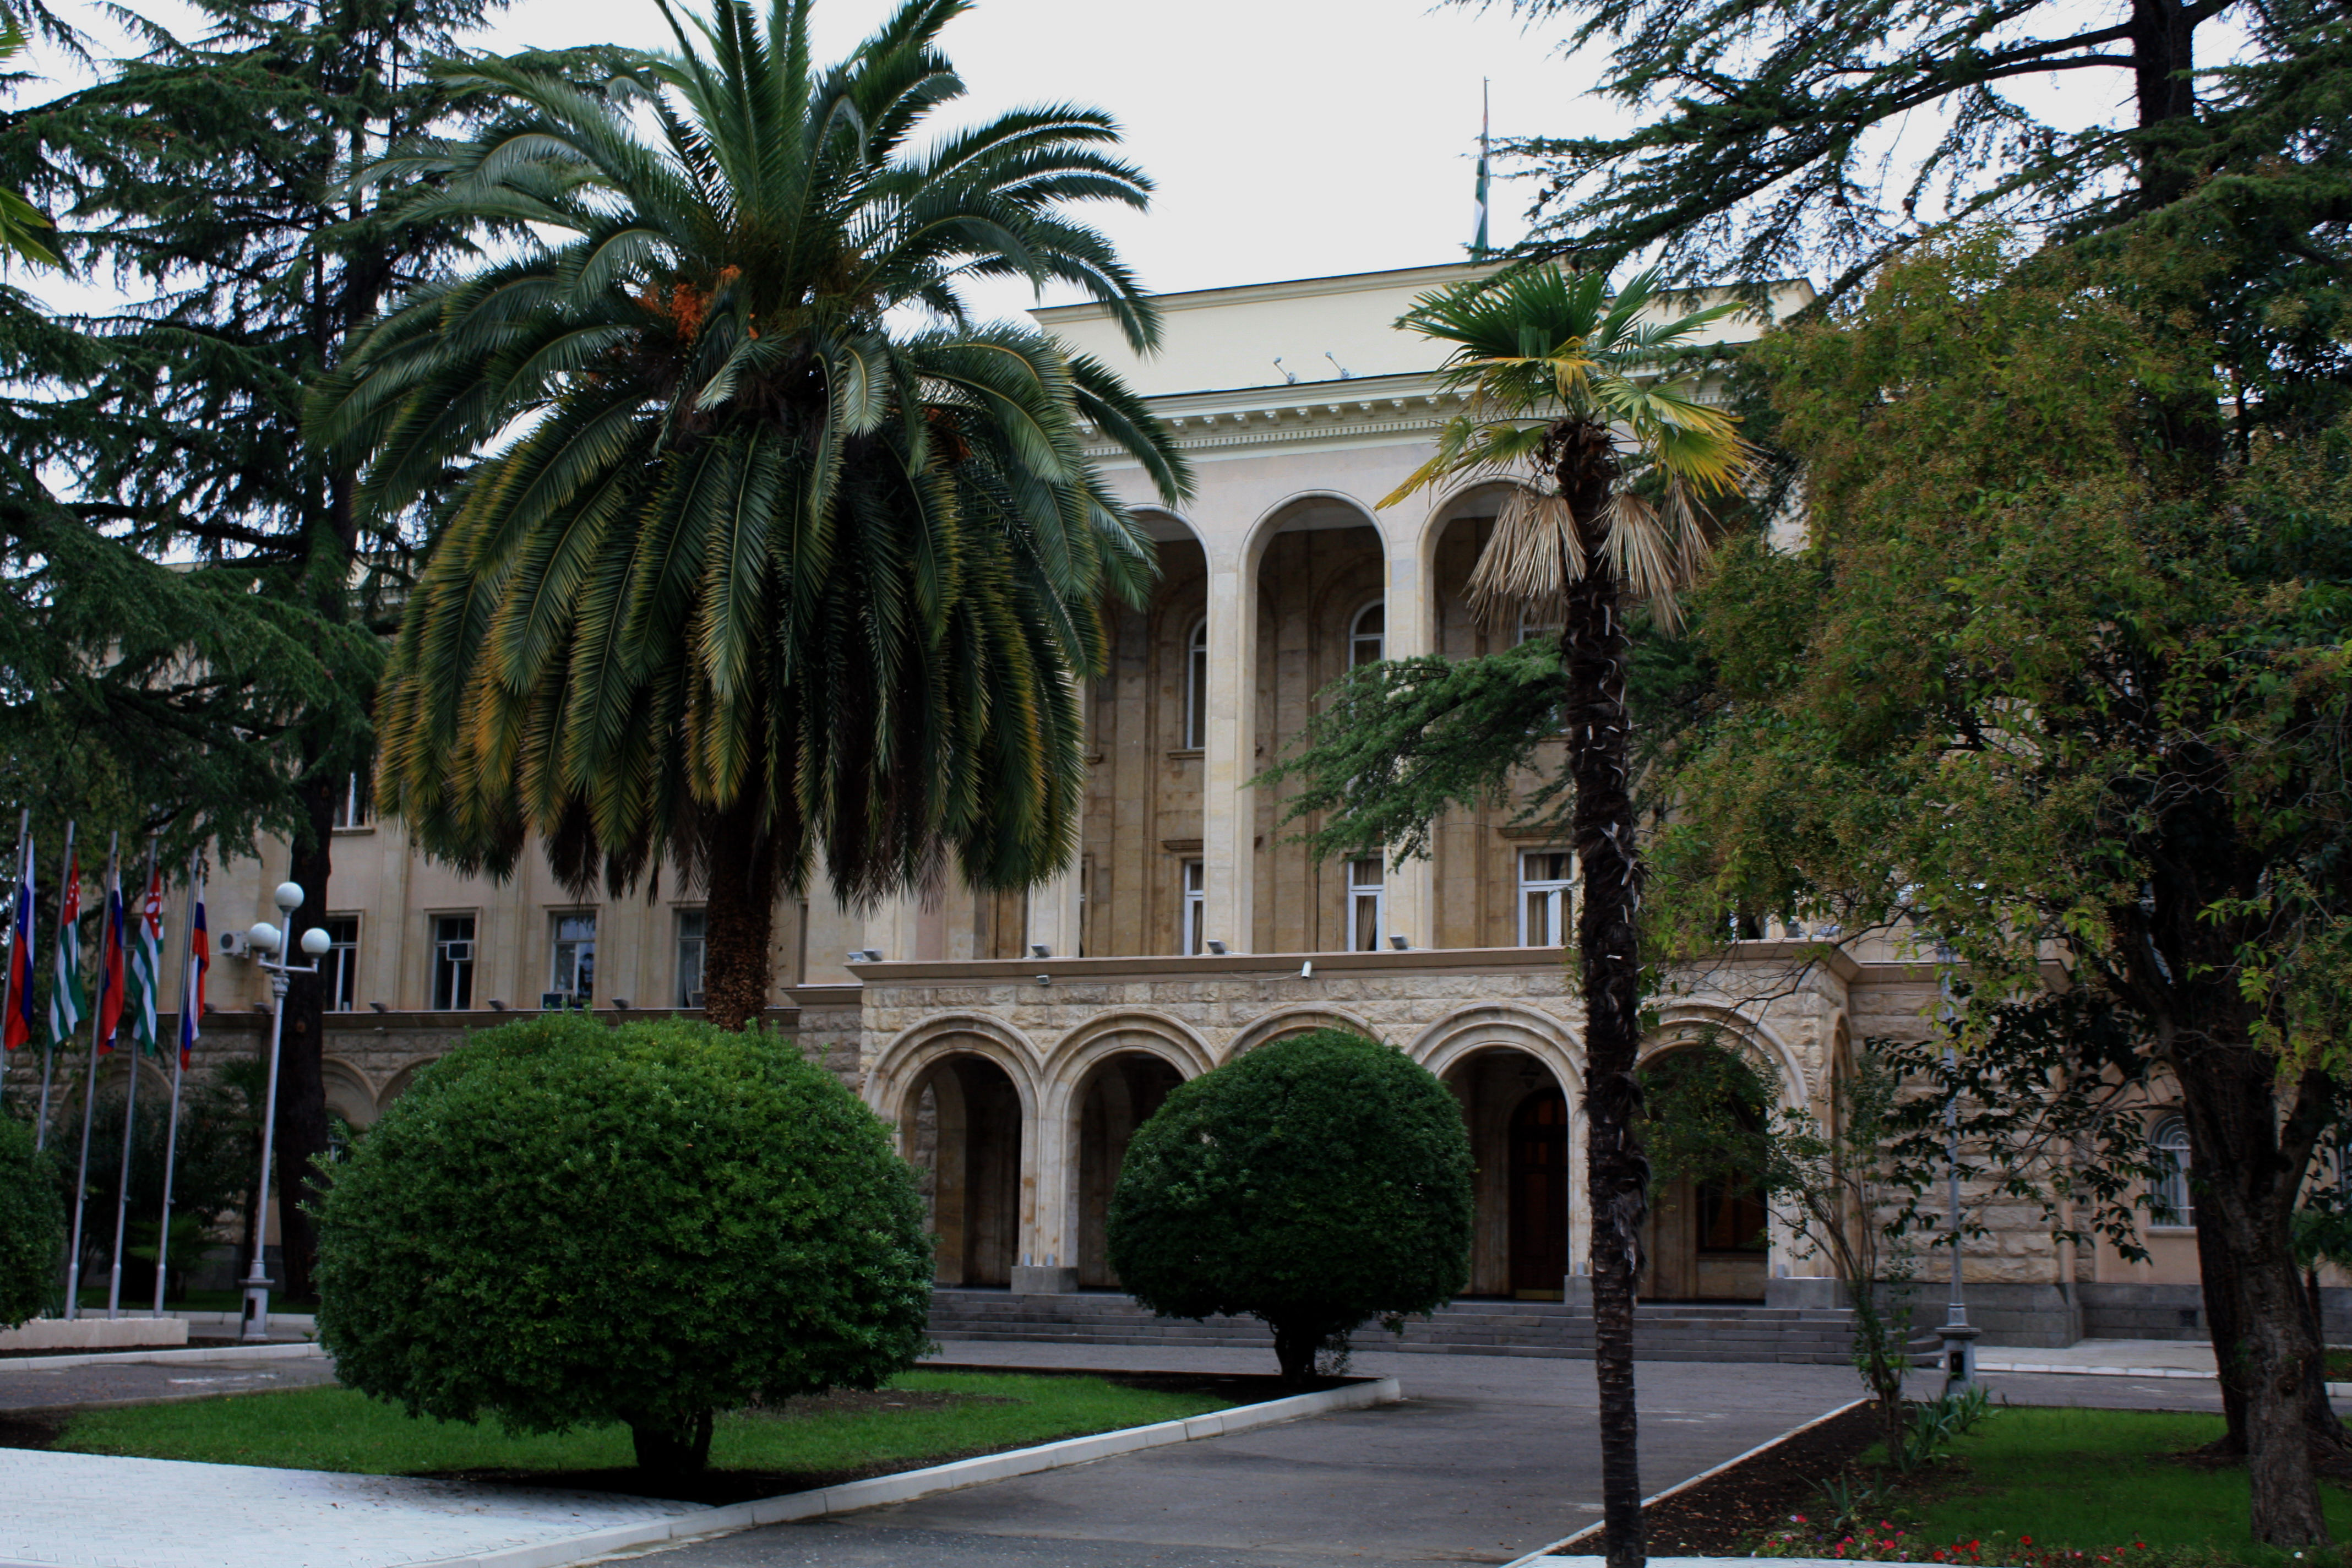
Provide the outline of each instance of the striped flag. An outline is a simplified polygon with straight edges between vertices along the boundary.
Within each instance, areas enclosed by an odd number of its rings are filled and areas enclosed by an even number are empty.
[[[158,1031],[164,889],[160,868],[151,868],[151,879],[137,918],[128,963],[131,1033],[140,1051],[152,1055],[159,1049]]]
[[[102,1051],[111,1051],[125,1010],[124,909],[119,880],[108,889],[104,912],[97,1000],[98,1035]]]
[[[51,1043],[59,1048],[68,1045],[87,1009],[87,996],[83,987],[79,923],[80,916],[80,881],[77,854],[70,858],[60,899],[59,924],[48,1013],[48,1027]]]
[[[1476,171],[1474,234],[1471,248],[1473,259],[1483,259],[1489,252],[1488,228],[1489,190],[1489,142],[1490,110],[1482,100],[1482,126]]]
[[[189,1067],[193,1046],[200,1033],[200,1021],[205,1004],[206,974],[209,967],[210,949],[201,868],[192,896],[187,961],[184,969],[179,1026],[180,1066],[184,1069]]]
[[[34,916],[31,867],[36,863],[32,840],[27,836],[19,879],[10,909],[9,1004],[5,1022],[0,1022],[0,1038],[9,1051],[29,1043],[36,1022],[33,962]]]

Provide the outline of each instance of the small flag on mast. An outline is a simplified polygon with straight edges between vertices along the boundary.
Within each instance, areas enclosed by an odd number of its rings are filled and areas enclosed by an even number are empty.
[[[151,869],[151,879],[139,911],[128,968],[131,990],[131,1005],[132,1036],[141,1053],[152,1055],[159,1048],[158,1030],[164,889],[160,868]]]
[[[87,997],[83,988],[79,923],[80,916],[80,884],[78,854],[70,857],[60,897],[59,924],[48,1013],[48,1026],[52,1047],[62,1048],[68,1045],[87,1009]]]
[[[200,1019],[205,1005],[206,974],[209,967],[210,952],[201,867],[193,894],[188,952],[184,973],[184,989],[178,1030],[181,1068],[184,1070],[190,1064],[193,1046],[200,1033]]]
[[[0,1024],[0,1035],[9,1051],[29,1043],[37,1018],[34,1003],[33,965],[34,916],[31,867],[35,864],[35,851],[28,835],[10,912],[9,1003],[5,1024]]]
[[[1488,235],[1490,102],[1487,85],[1482,81],[1482,126],[1476,171],[1474,236],[1470,247],[1473,260],[1483,260],[1490,250]]]

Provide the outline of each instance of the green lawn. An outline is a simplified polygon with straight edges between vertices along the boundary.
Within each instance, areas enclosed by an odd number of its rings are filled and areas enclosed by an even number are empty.
[[[2012,1541],[2030,1535],[2036,1547],[2087,1550],[2146,1542],[2153,1548],[2210,1546],[2248,1563],[2276,1563],[2286,1554],[2253,1546],[2248,1531],[2249,1483],[2243,1468],[2205,1470],[2168,1458],[2211,1441],[2224,1431],[2220,1415],[2083,1409],[2014,1408],[2000,1410],[1953,1446],[1959,1464],[1939,1470],[1903,1500],[1927,1542],[1940,1544],[2005,1534]],[[2330,1531],[2338,1542],[2352,1537],[2352,1499],[2339,1484],[2323,1483]]]
[[[491,1420],[477,1426],[410,1418],[396,1408],[344,1389],[329,1387],[90,1412],[75,1416],[54,1447],[75,1451],[224,1463],[386,1474],[476,1470],[589,1470],[631,1467],[634,1457],[627,1428],[616,1426],[551,1436],[509,1436]],[[1187,1416],[1229,1407],[1229,1402],[1204,1395],[1121,1387],[1099,1378],[912,1371],[889,1385],[897,1390],[983,1396],[942,1407],[835,1412],[788,1416],[735,1414],[719,1418],[709,1460],[714,1468],[814,1474],[891,1467]]]

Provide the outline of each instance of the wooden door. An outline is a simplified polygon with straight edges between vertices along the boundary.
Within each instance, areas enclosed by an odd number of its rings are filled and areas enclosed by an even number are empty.
[[[1511,1287],[1515,1297],[1535,1300],[1560,1300],[1569,1266],[1568,1224],[1569,1165],[1568,1111],[1564,1094],[1556,1088],[1530,1093],[1513,1114],[1510,1131],[1509,1220]]]

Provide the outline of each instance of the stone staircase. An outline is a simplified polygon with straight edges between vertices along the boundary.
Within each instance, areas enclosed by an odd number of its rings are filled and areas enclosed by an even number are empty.
[[[1220,1317],[1202,1321],[1156,1318],[1123,1294],[1105,1291],[1022,1295],[1001,1289],[941,1288],[934,1291],[929,1331],[941,1340],[1041,1342],[1132,1345],[1244,1344],[1272,1351],[1271,1334],[1255,1319]],[[1850,1312],[1844,1310],[1780,1308],[1733,1303],[1656,1303],[1636,1308],[1636,1355],[1643,1360],[1694,1362],[1845,1363],[1850,1354]],[[1453,1303],[1428,1320],[1408,1321],[1401,1339],[1372,1324],[1356,1333],[1358,1351],[1540,1356],[1591,1359],[1593,1322],[1589,1307],[1554,1302],[1465,1300]]]

